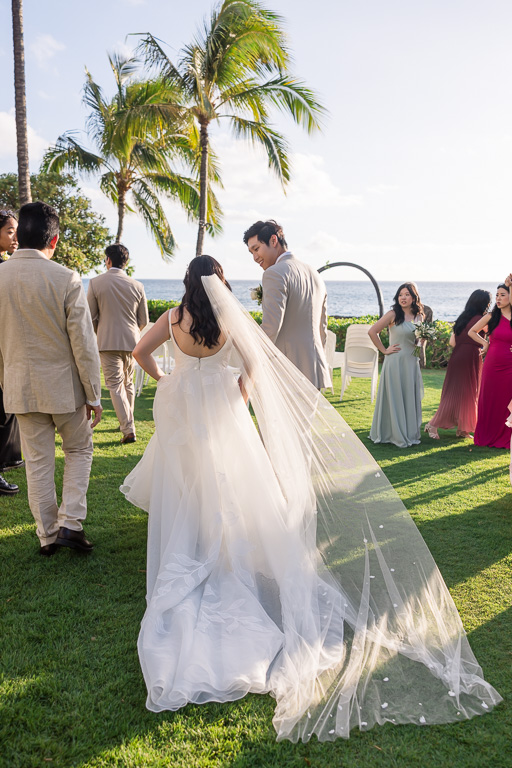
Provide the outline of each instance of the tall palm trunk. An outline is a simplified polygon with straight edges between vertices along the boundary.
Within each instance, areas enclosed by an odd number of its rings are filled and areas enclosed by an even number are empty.
[[[124,220],[126,208],[126,191],[123,186],[118,189],[118,228],[116,238],[116,242],[121,242],[124,224]]]
[[[200,129],[201,162],[200,169],[200,193],[199,220],[198,235],[196,249],[196,256],[202,255],[207,215],[208,179],[207,171],[208,165],[208,122],[201,122]]]
[[[22,0],[12,0],[13,34],[14,60],[15,108],[15,116],[17,143],[18,181],[20,206],[32,201],[30,182],[27,123],[25,78],[25,64],[23,30],[23,19]]]

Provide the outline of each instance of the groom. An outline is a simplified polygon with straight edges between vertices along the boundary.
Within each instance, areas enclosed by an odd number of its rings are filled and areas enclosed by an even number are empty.
[[[59,218],[56,210],[42,201],[22,205],[19,216],[18,238],[19,248],[3,266],[0,284],[0,384],[4,391],[5,410],[17,415],[26,467],[29,507],[36,521],[41,555],[50,557],[62,546],[88,552],[94,547],[86,538],[82,526],[87,510],[86,498],[93,452],[91,428],[101,419],[99,357],[90,314],[80,277],[69,269],[51,261],[59,238]],[[65,460],[62,500],[58,506],[55,485],[55,429],[60,434]],[[94,422],[90,422],[91,411],[95,414]]]
[[[263,269],[262,329],[275,344],[318,389],[331,386],[331,377],[325,354],[325,347],[327,335],[327,298],[325,286],[317,271],[307,264],[295,258],[289,250],[281,227],[273,220],[255,222],[244,234],[243,239],[254,259]]]

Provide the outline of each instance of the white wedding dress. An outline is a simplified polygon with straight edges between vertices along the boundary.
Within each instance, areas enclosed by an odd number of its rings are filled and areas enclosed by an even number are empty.
[[[154,404],[155,431],[141,460],[120,488],[129,500],[149,513],[147,572],[147,606],[137,646],[148,691],[147,707],[152,711],[175,710],[188,703],[223,702],[239,699],[247,693],[271,693],[277,699],[274,723],[279,738],[308,740],[314,732],[323,741],[348,736],[353,725],[364,729],[385,721],[423,724],[455,721],[486,712],[502,698],[485,680],[464,634],[460,619],[439,571],[412,520],[377,465],[345,422],[270,342],[216,277],[202,278],[227,342],[216,354],[200,359],[184,354],[174,341],[176,367],[158,383]],[[229,364],[235,348],[258,422],[256,427]]]

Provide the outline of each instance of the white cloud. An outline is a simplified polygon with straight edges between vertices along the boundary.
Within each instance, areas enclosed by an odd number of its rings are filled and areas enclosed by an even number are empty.
[[[3,159],[12,159],[15,164],[16,157],[16,135],[14,109],[9,112],[0,112],[0,157]],[[37,165],[41,159],[50,142],[40,136],[29,126],[28,131],[29,155],[30,161],[32,166]]]
[[[40,34],[30,46],[30,51],[34,56],[38,64],[42,68],[47,68],[49,60],[53,58],[58,52],[65,50],[66,46],[62,43],[58,41],[50,34]]]
[[[213,145],[219,157],[224,188],[218,195],[227,217],[231,219],[254,219],[274,215],[272,211],[285,210],[286,216],[292,217],[320,211],[332,211],[341,207],[360,206],[364,204],[363,195],[355,193],[344,193],[330,176],[324,159],[318,155],[297,153],[291,155],[291,180],[284,190],[269,168],[264,152],[259,148],[251,148],[244,141],[234,140],[226,136],[214,137]]]
[[[382,183],[378,183],[367,188],[367,191],[373,194],[384,194],[388,192],[396,191],[400,188],[398,186]]]

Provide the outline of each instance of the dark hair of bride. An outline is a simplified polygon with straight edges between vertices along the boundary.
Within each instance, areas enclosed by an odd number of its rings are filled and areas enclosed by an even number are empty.
[[[401,325],[405,320],[404,310],[399,303],[399,295],[403,289],[407,289],[413,298],[413,302],[411,308],[415,318],[419,314],[424,315],[424,310],[419,295],[418,290],[414,283],[410,282],[407,282],[399,286],[393,299],[393,304],[392,309],[395,314],[394,325]]]
[[[491,303],[491,293],[482,289],[478,289],[473,291],[468,300],[462,313],[459,315],[454,324],[453,329],[455,336],[459,336],[465,328],[469,321],[476,315],[485,315]]]
[[[499,325],[502,315],[501,309],[495,304],[492,310],[491,314],[491,318],[488,324],[488,334],[490,335],[496,328]],[[502,289],[510,293],[509,287],[504,284],[500,284],[497,286],[497,290]],[[511,314],[510,324],[512,329],[512,316]]]
[[[185,292],[177,313],[178,318],[174,324],[181,325],[185,308],[193,319],[189,331],[196,343],[201,344],[211,349],[217,345],[221,332],[202,282],[202,276],[217,275],[227,288],[231,290],[229,283],[225,279],[222,267],[214,258],[208,255],[196,256],[190,263],[184,278]]]

